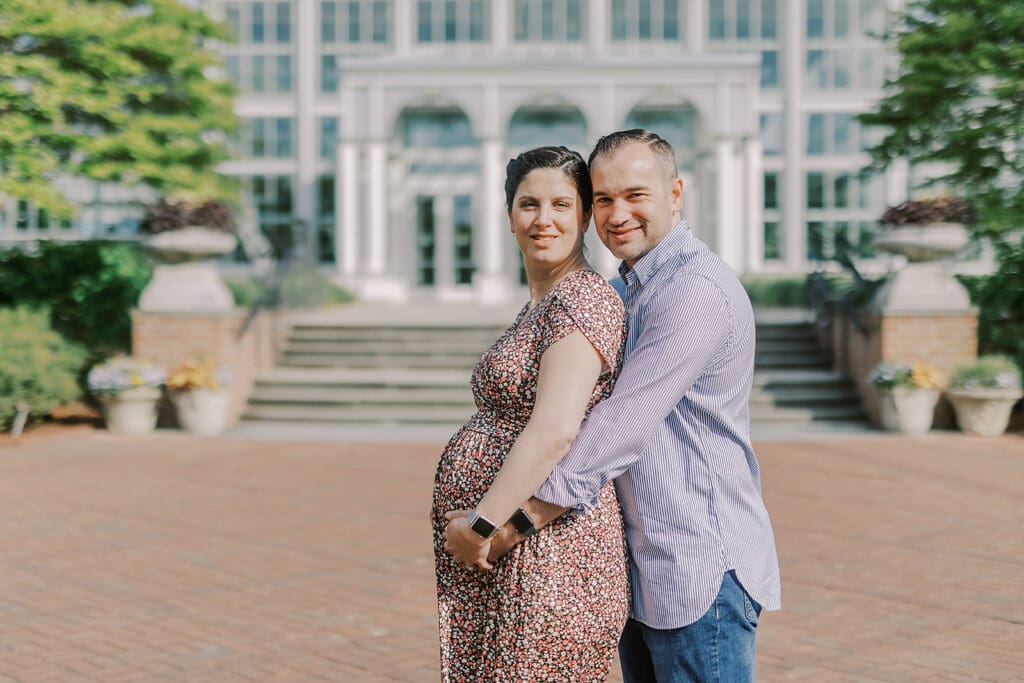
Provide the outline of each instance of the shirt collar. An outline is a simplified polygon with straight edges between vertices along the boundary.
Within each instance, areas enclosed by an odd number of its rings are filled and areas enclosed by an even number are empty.
[[[642,287],[650,280],[665,263],[686,249],[692,238],[692,232],[684,218],[652,249],[637,261],[631,269],[623,260],[619,267],[619,273],[627,283],[634,282]]]

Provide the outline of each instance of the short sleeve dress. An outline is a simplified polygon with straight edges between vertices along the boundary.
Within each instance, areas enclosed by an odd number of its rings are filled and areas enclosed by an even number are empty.
[[[512,445],[530,417],[534,404],[541,356],[551,344],[578,330],[590,341],[610,369],[596,383],[587,410],[610,394],[621,365],[625,339],[625,317],[621,299],[603,277],[588,269],[568,273],[536,307],[525,306],[509,329],[484,353],[470,380],[478,411],[451,439],[441,456],[435,479],[432,514],[438,597],[442,680],[451,683],[510,683],[518,681],[583,682],[606,680],[628,612],[629,588],[621,512],[611,482],[600,491],[598,505],[584,514],[570,512],[517,546],[489,572],[471,571],[454,562],[443,546],[444,513],[452,509],[473,509],[489,488]]]

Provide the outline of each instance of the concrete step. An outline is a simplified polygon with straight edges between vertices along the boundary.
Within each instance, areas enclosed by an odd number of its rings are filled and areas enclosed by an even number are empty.
[[[356,340],[371,341],[423,341],[453,339],[462,340],[470,340],[488,345],[504,331],[506,327],[480,326],[452,327],[392,326],[386,327],[352,326],[300,326],[293,327],[289,339],[308,341]]]
[[[282,362],[288,366],[299,367],[338,367],[361,368],[407,368],[412,369],[423,367],[471,370],[479,360],[480,354],[386,354],[350,354],[295,352],[286,351],[282,357]]]
[[[405,387],[373,385],[267,385],[262,383],[257,385],[249,400],[251,404],[286,403],[311,403],[341,405],[421,405],[426,404],[447,405],[474,405],[473,396],[468,384],[461,387],[429,386]]]
[[[758,352],[755,356],[755,368],[759,370],[798,369],[827,369],[829,365],[828,358],[819,352],[807,353],[798,353],[776,352],[762,353]]]
[[[819,421],[863,421],[865,416],[859,404],[853,405],[821,405],[813,407],[781,407],[757,405],[752,403],[750,413],[751,423],[788,423],[795,424]]]
[[[470,339],[450,338],[442,338],[426,340],[374,340],[352,339],[316,340],[291,338],[287,344],[287,349],[292,352],[384,354],[395,353],[466,353],[480,356],[493,341],[485,343]]]
[[[263,405],[249,403],[242,418],[249,421],[266,420],[292,420],[306,422],[326,422],[352,424],[394,423],[417,424],[448,424],[457,426],[465,423],[477,410],[473,406],[446,405],[390,406],[386,411],[375,405],[328,405],[314,403],[302,404],[271,404]]]

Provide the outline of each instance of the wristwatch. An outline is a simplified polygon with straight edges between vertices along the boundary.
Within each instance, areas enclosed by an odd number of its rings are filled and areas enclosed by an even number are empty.
[[[470,528],[481,537],[485,539],[489,539],[495,536],[499,532],[499,527],[485,517],[481,515],[474,509],[470,514],[468,520]]]
[[[538,530],[535,525],[533,520],[527,512],[520,507],[511,517],[509,520],[516,530],[525,537],[529,537],[537,533]]]

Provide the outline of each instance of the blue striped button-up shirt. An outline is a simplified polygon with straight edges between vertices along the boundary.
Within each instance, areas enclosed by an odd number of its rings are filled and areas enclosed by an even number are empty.
[[[780,581],[773,533],[762,497],[758,463],[749,438],[749,404],[754,362],[755,327],[749,297],[728,265],[695,237],[683,221],[630,269],[621,267],[622,279],[614,282],[624,298],[628,317],[626,359],[612,395],[594,408],[569,451],[536,494],[542,500],[568,507],[590,507],[603,484],[614,478],[624,517],[631,558],[632,618],[656,629],[678,628],[695,622],[710,608],[726,571],[734,569],[741,585],[764,609],[779,609]]]

